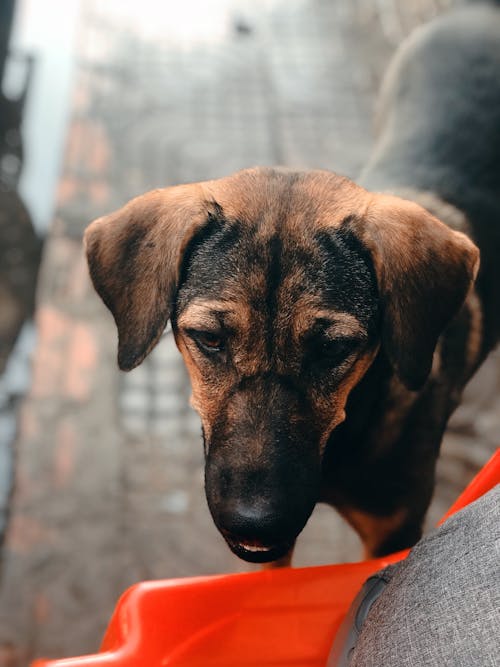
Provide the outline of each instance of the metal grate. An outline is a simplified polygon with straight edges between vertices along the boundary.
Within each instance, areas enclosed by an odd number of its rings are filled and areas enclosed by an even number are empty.
[[[182,446],[182,435],[187,432],[198,437],[200,433],[200,425],[198,417],[188,406],[189,396],[189,381],[180,355],[175,344],[172,332],[169,325],[155,349],[141,365],[129,373],[122,376],[121,389],[119,399],[121,423],[124,429],[132,435],[146,434],[156,436],[168,435],[172,446]]]

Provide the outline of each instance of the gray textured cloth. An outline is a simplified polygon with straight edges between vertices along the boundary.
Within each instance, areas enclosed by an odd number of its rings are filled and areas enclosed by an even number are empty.
[[[349,656],[349,667],[500,667],[500,484],[486,495],[453,516],[414,547],[407,559],[381,572],[388,583],[369,611],[356,644]]]

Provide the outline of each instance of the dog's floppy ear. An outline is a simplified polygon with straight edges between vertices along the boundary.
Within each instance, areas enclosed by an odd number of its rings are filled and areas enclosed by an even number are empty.
[[[84,239],[90,273],[94,287],[114,316],[118,331],[118,365],[123,370],[130,370],[139,365],[158,341],[168,321],[175,297],[181,262],[185,248],[196,233],[208,220],[208,211],[200,184],[154,190],[132,200],[118,211],[94,221],[86,230]]]
[[[415,203],[393,196],[376,194],[357,231],[362,241],[371,252],[378,280],[383,312],[382,345],[396,373],[409,389],[419,389],[430,373],[434,351],[438,338],[462,305],[475,278],[479,267],[479,250],[464,234],[452,230]]]

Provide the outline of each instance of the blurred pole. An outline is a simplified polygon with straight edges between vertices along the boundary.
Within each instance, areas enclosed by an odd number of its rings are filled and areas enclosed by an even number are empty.
[[[14,12],[15,0],[0,0],[0,85],[3,80],[4,71],[8,48]]]

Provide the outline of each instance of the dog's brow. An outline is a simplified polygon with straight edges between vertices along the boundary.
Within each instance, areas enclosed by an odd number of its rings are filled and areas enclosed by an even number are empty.
[[[222,317],[232,313],[236,310],[236,306],[233,302],[212,300],[207,301],[195,300],[187,306],[185,310],[180,315],[178,321],[179,325],[183,327],[188,327],[215,324],[219,324]]]
[[[358,319],[353,314],[346,312],[327,309],[310,309],[306,311],[299,312],[295,320],[295,329],[300,336],[319,326],[332,337],[354,337],[366,335],[366,329]]]
[[[366,331],[360,321],[353,315],[347,312],[326,311],[329,313],[326,319],[322,316],[316,318],[316,321],[323,320],[326,325],[325,330],[329,330],[337,336],[357,336],[365,333]]]

